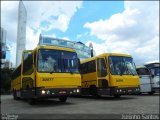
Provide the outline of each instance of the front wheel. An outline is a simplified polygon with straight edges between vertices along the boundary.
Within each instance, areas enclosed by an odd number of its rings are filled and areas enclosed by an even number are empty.
[[[18,100],[17,94],[15,90],[13,90],[13,98],[14,100]]]
[[[35,105],[36,103],[36,99],[30,98],[29,97],[28,102],[30,105]]]
[[[115,98],[120,98],[121,95],[114,95]]]
[[[62,102],[66,102],[67,98],[67,96],[63,96],[65,97],[59,97],[59,100]]]
[[[89,92],[90,90],[90,95],[92,95],[94,97],[99,97],[98,93],[97,88],[96,86],[90,86]]]

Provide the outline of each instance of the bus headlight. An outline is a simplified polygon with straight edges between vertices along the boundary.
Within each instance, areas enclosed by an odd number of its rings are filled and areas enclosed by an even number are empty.
[[[81,90],[77,89],[77,93],[81,92],[79,91]]]
[[[41,93],[44,94],[46,93],[45,90],[42,90]]]

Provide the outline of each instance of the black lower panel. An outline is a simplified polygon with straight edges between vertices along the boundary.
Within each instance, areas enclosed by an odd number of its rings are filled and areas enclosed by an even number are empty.
[[[21,90],[21,97],[24,98],[34,98],[35,96],[35,89],[30,89],[28,90]]]

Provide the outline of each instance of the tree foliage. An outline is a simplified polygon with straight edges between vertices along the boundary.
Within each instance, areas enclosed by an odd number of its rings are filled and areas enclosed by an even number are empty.
[[[4,69],[1,69],[1,92],[8,91],[10,90],[11,86],[11,74],[12,76],[13,69],[6,68],[2,68]]]

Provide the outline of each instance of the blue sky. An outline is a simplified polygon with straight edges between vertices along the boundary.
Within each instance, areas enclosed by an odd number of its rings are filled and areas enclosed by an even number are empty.
[[[97,39],[96,36],[89,36],[89,34],[84,34],[89,32],[90,31],[82,26],[87,22],[85,21],[92,22],[101,19],[105,19],[110,17],[113,14],[121,12],[124,10],[124,2],[122,1],[115,2],[111,1],[110,2],[100,1],[101,2],[95,1],[96,2],[88,1],[84,1],[83,4],[82,8],[79,9],[74,16],[72,16],[71,20],[68,27],[67,31],[63,32],[57,29],[52,30],[48,31],[42,31],[42,34],[49,35],[53,33],[56,34],[57,37],[61,37],[62,38],[66,36],[70,38],[71,40],[80,41],[85,43],[87,38],[92,38],[93,41],[98,41],[98,37]],[[46,22],[42,22],[43,27],[49,24]],[[83,34],[83,36],[79,38],[77,38],[77,34],[78,36],[79,34]],[[54,18],[56,18],[55,16]]]
[[[147,62],[156,61],[160,60],[159,59],[159,8],[158,1],[60,1],[23,1],[27,11],[26,42],[26,49],[34,49],[37,45],[40,33],[44,35],[77,41],[81,41],[87,45],[92,42],[96,55],[106,52],[111,52],[131,54],[138,66]],[[7,41],[10,51],[7,55],[7,59],[11,60],[15,64],[16,49],[17,25],[18,1],[2,1],[1,8],[1,24],[3,28],[7,30]]]

